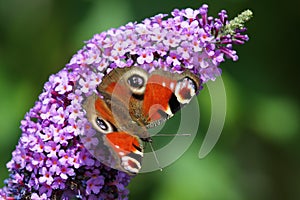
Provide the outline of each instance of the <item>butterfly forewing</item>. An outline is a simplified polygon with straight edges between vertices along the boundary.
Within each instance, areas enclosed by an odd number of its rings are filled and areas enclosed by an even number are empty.
[[[189,71],[187,70],[179,74],[161,70],[162,69],[155,70],[149,74],[144,70],[138,67],[128,67],[126,68],[116,68],[111,73],[104,77],[103,82],[99,85],[98,90],[101,93],[107,93],[110,95],[105,98],[115,98],[124,103],[124,106],[128,108],[128,111],[133,121],[137,122],[141,126],[145,126],[150,127],[173,116],[174,113],[178,111],[181,107],[189,102],[199,89],[201,80]]]

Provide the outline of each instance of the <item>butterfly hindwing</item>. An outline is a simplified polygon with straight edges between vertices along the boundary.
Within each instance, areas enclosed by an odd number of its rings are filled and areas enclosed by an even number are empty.
[[[129,122],[126,122],[126,127],[122,127],[118,122],[118,118],[114,117],[110,108],[101,97],[98,97],[95,93],[87,98],[83,106],[86,112],[87,118],[93,127],[97,132],[102,137],[104,142],[109,149],[114,159],[110,164],[108,161],[100,160],[101,162],[111,166],[115,168],[126,172],[130,174],[136,174],[141,168],[141,162],[143,155],[143,148],[141,140],[137,136],[128,132],[140,131],[144,131],[142,128],[136,125],[135,126],[128,126]],[[137,130],[131,128],[133,127]]]

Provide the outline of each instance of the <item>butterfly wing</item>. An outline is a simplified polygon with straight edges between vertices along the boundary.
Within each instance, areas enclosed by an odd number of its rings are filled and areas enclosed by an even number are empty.
[[[106,139],[109,144],[109,146],[113,148],[114,152],[119,156],[119,159],[120,167],[128,173],[133,174],[134,174],[138,173],[141,168],[141,164],[143,155],[143,148],[140,141],[138,137],[132,135],[125,132],[112,132],[106,135]]]
[[[146,129],[157,125],[175,114],[181,107],[189,102],[199,89],[201,83],[200,79],[190,72],[186,71],[180,74],[159,70],[155,70],[149,74],[144,70],[138,67],[130,67],[128,68],[116,68],[104,77],[101,84],[97,88],[98,92],[103,96],[101,98],[95,94],[88,97],[83,106],[86,111],[88,119],[96,131],[99,133],[115,158],[113,162],[115,168],[125,171],[130,174],[137,173],[141,167],[141,160],[143,156],[143,150],[141,140],[149,141],[149,135]]]
[[[119,68],[115,69],[103,79],[102,83],[99,85],[98,90],[101,94],[104,93],[108,94],[104,99],[112,99],[114,98],[122,102],[129,109],[128,111],[133,121],[137,122],[140,125],[150,127],[158,125],[163,121],[173,116],[181,107],[189,102],[199,89],[201,82],[201,80],[189,71],[187,70],[180,74],[161,70],[155,70],[149,74],[144,70],[138,67],[131,67],[127,68]]]
[[[182,74],[174,73],[169,72],[161,70],[155,70],[149,77],[147,82],[146,89],[144,94],[143,111],[145,114],[148,113],[147,125],[152,126],[150,125],[155,124],[155,122],[167,119],[173,116],[183,106],[189,103],[192,98],[196,93],[199,88],[200,82],[198,78],[188,71],[183,72]]]
[[[89,96],[84,103],[83,108],[85,109],[87,118],[93,127],[98,133],[113,156],[113,161],[99,160],[103,163],[112,167],[126,172],[129,174],[136,174],[141,168],[141,162],[143,155],[143,148],[142,143],[136,135],[130,134],[130,132],[139,131],[145,131],[142,127],[135,125],[134,129],[127,125],[131,122],[126,122],[124,127],[118,123],[112,112],[111,108],[106,104],[106,102],[95,94]]]

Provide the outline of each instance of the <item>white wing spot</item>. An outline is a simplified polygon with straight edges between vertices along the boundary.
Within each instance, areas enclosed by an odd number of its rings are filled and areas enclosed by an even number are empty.
[[[173,90],[174,90],[175,85],[174,82],[171,82],[170,85],[170,89]]]
[[[125,157],[122,157],[121,165],[122,165],[124,169],[132,173],[138,173],[141,168],[141,164],[135,159],[127,156],[123,156]],[[137,168],[135,168],[131,167],[129,163],[128,164],[129,160],[134,163],[136,164]]]
[[[190,94],[190,97],[192,97],[194,96],[196,91],[195,90],[193,82],[190,79],[186,78],[184,79],[180,82],[178,82],[175,88],[175,94],[179,102],[183,104],[186,104],[190,102],[191,98],[187,98],[183,96],[181,96],[180,92],[184,89],[188,89]]]

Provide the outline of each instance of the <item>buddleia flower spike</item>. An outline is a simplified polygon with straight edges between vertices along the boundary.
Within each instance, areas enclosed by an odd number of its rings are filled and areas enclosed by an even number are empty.
[[[22,134],[16,147],[12,154],[12,159],[7,165],[10,175],[5,182],[5,187],[0,190],[0,199],[90,199],[127,199],[129,191],[125,188],[130,183],[131,176],[126,172],[111,168],[99,161],[100,157],[107,156],[101,150],[89,151],[95,146],[99,145],[101,141],[95,136],[96,132],[91,125],[86,116],[85,111],[82,107],[86,98],[96,92],[97,87],[106,75],[114,69],[135,66],[149,73],[159,69],[173,73],[181,73],[186,70],[201,80],[197,93],[201,88],[202,84],[221,75],[221,70],[218,66],[227,58],[237,61],[238,57],[233,45],[239,45],[248,40],[248,36],[244,34],[246,30],[244,24],[253,15],[249,9],[229,22],[226,11],[222,10],[216,19],[208,15],[208,5],[202,5],[198,10],[189,8],[181,10],[177,9],[173,10],[170,17],[165,14],[159,14],[145,20],[141,23],[130,23],[95,35],[77,52],[63,69],[50,77],[34,106],[26,114],[21,123]],[[110,159],[108,156],[102,159]]]

